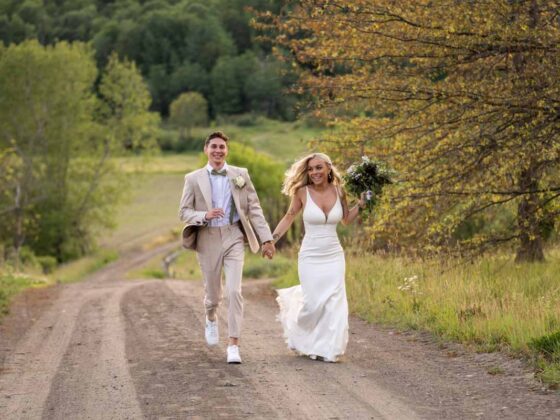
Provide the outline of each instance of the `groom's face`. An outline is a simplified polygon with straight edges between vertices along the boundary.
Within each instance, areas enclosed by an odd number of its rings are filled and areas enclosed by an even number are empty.
[[[222,167],[224,163],[228,153],[227,142],[220,138],[212,138],[209,142],[204,148],[204,153],[208,156],[208,161],[212,167],[217,169]]]

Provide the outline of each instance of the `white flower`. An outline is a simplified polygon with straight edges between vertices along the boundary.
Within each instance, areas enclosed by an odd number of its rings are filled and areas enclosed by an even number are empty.
[[[241,189],[242,188],[246,185],[246,182],[244,178],[240,175],[239,175],[234,178],[233,177],[233,182],[236,187]]]
[[[407,292],[414,296],[417,296],[422,294],[423,293],[419,291],[418,279],[418,275],[414,275],[410,277],[405,277],[404,280],[403,284],[397,287],[399,291]]]

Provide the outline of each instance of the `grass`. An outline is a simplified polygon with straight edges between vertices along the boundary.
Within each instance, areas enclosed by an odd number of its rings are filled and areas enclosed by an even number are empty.
[[[173,174],[182,175],[197,168],[199,164],[200,153],[195,153],[173,154],[160,154],[148,156],[132,156],[115,158],[114,160],[118,165],[121,171],[128,174],[136,175],[140,175],[144,178],[159,174]]]
[[[202,278],[195,252],[178,249],[178,257],[170,267],[172,277],[189,280],[198,279]],[[163,256],[158,256],[151,259],[144,264],[142,266],[128,272],[126,278],[133,279],[152,278],[161,279],[166,277],[163,267]]]
[[[0,316],[7,314],[10,301],[14,296],[25,289],[32,287],[40,287],[48,283],[46,279],[38,276],[30,276],[22,273],[17,274],[6,272],[0,272]]]
[[[118,254],[116,250],[102,249],[90,255],[68,263],[61,266],[52,273],[49,277],[56,283],[69,283],[78,281],[90,274],[100,269],[110,263],[118,259]]]
[[[181,224],[178,218],[178,211],[184,180],[183,175],[176,173],[154,173],[150,175],[142,174],[130,175],[130,191],[128,202],[121,206],[116,216],[116,230],[102,233],[100,243],[103,248],[110,248],[125,249],[135,246],[139,247],[153,236],[174,229],[180,228]]]

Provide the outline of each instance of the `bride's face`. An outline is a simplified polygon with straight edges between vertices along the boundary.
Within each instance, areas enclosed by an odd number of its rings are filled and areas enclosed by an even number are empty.
[[[330,171],[329,165],[325,161],[317,157],[312,159],[308,162],[307,169],[307,173],[310,180],[312,184],[317,185],[322,185],[328,183],[328,175]]]

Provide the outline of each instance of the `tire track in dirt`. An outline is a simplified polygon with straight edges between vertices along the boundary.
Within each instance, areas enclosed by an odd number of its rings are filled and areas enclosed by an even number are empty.
[[[135,389],[130,376],[125,355],[125,334],[120,305],[122,297],[128,290],[141,286],[141,284],[127,282],[97,290],[96,296],[89,299],[81,305],[81,309],[77,317],[76,327],[55,375],[50,386],[50,392],[45,404],[42,418],[47,419],[109,418],[136,419],[141,417],[141,411],[138,405]]]
[[[118,303],[126,288],[140,285],[133,282],[118,282],[130,268],[140,265],[151,258],[175,248],[176,244],[168,244],[153,250],[126,256],[91,275],[84,282],[61,286],[55,295],[56,299],[38,318],[33,324],[29,325],[24,333],[20,334],[18,342],[9,344],[10,351],[5,354],[0,372],[0,413],[6,413],[7,419],[32,419],[41,418],[43,414],[50,416],[46,402],[58,398],[49,395],[58,392],[59,381],[64,375],[56,375],[73,364],[62,363],[72,350],[70,343],[75,333],[81,335],[81,329],[89,327],[79,324],[81,311],[88,301],[97,299],[104,294],[115,295],[114,299],[104,299],[102,304],[113,303],[104,310],[108,318],[115,322],[121,316]],[[114,329],[115,324],[111,322],[102,335],[102,350],[106,347],[108,352],[114,352],[119,340],[112,336],[118,329]],[[95,378],[92,372],[73,370],[70,371],[82,381]],[[74,404],[82,404],[73,396],[74,388],[62,397]],[[121,368],[116,368],[120,372],[125,372],[124,351]],[[100,412],[98,417],[91,418],[105,418]],[[124,336],[120,342],[124,347]],[[138,414],[140,410],[134,410],[133,414]]]

